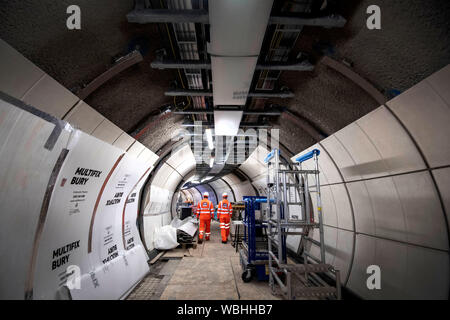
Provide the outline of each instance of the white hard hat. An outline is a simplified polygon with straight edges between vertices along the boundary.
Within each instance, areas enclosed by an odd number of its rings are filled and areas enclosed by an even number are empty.
[[[222,194],[222,197],[228,197],[228,194],[226,192]]]
[[[209,197],[209,193],[208,192],[204,192],[203,195],[205,197]]]

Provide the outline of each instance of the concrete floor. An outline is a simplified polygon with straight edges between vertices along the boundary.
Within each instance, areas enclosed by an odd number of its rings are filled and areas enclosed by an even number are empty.
[[[242,271],[239,261],[239,256],[229,242],[222,245],[219,230],[219,223],[215,221],[211,225],[211,240],[204,242],[195,249],[191,249],[183,253],[171,252],[169,260],[164,261],[164,256],[160,259],[161,261],[152,266],[150,274],[133,291],[127,299],[138,299],[142,300],[149,299],[174,300],[182,299],[203,300],[245,300],[249,299],[262,300],[269,300],[280,299],[280,297],[272,295],[267,282],[259,282],[255,280],[249,283],[244,283],[241,278]]]

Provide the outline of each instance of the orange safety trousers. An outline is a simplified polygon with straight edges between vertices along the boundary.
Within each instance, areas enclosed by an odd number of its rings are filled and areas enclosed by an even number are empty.
[[[226,199],[225,199],[221,201],[220,202],[218,206],[218,216],[220,223],[220,225],[222,241],[225,242],[227,241],[230,231],[230,223],[232,211],[232,207],[230,202]]]
[[[225,215],[221,215],[220,220],[220,224],[222,241],[227,241],[230,231],[230,216]]]
[[[205,239],[208,240],[209,240],[211,232],[210,234],[210,232],[211,218],[204,218],[200,217],[199,223],[200,221],[199,230],[199,237],[202,241],[203,237],[204,232],[205,234]]]
[[[212,202],[207,199],[204,199],[198,203],[197,208],[196,214],[199,219],[200,224],[199,227],[199,239],[203,241],[203,236],[205,235],[206,240],[209,240],[211,232],[210,231],[211,219],[214,213],[214,208]]]

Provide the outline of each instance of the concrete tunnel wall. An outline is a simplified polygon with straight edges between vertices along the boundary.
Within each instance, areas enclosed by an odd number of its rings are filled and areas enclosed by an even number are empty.
[[[5,299],[119,299],[148,272],[147,255],[142,245],[136,223],[141,188],[158,157],[71,93],[0,39],[0,157],[0,254],[2,262],[0,266],[0,298]],[[81,290],[68,290],[65,285],[69,266],[77,266],[80,272]]]

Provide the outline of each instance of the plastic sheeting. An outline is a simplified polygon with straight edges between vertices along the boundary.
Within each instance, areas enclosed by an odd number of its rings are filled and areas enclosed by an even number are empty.
[[[155,249],[162,250],[169,250],[177,247],[179,244],[177,241],[177,233],[176,231],[177,229],[170,225],[166,225],[156,230],[154,243]]]

